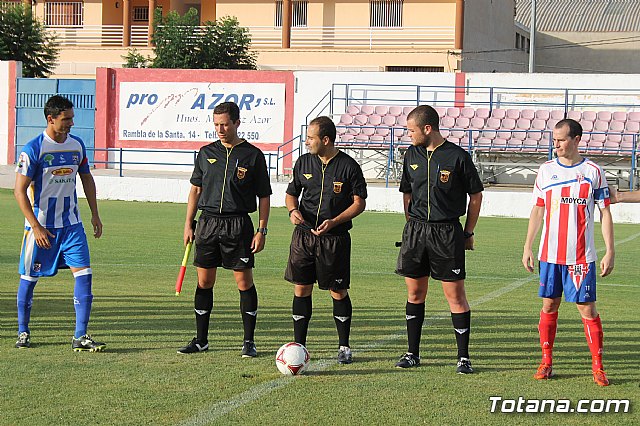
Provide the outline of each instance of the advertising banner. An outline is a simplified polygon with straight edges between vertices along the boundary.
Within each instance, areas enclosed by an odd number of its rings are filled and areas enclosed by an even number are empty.
[[[217,139],[213,121],[213,110],[220,102],[233,101],[239,105],[241,124],[238,130],[238,136],[250,142],[271,143],[284,143],[285,101],[285,83],[215,83],[181,82],[121,82],[119,97],[119,117],[118,140],[211,142]]]

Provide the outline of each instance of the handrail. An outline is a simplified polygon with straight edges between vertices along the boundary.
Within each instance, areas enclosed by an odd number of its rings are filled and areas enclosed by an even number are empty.
[[[404,106],[424,104],[450,106],[455,104],[455,93],[461,89],[465,90],[465,106],[485,106],[491,109],[513,106],[531,106],[563,109],[566,115],[570,110],[591,109],[597,108],[602,110],[611,107],[618,109],[637,110],[640,103],[640,91],[636,89],[608,89],[604,88],[592,89],[542,88],[489,86],[469,86],[388,84],[347,83],[332,83],[333,101],[332,105],[344,105],[344,109],[348,104],[383,105],[393,105]],[[546,95],[547,101],[531,100],[533,95]],[[334,107],[334,112],[341,110]],[[616,96],[618,100],[610,100]]]
[[[420,26],[391,28],[363,26],[359,27],[352,26],[340,27],[309,26],[307,27],[292,27],[291,32],[291,48],[353,48],[369,50],[394,47],[408,50],[429,47],[454,47],[454,26]],[[82,25],[78,26],[68,25],[49,25],[45,27],[57,35],[58,42],[64,46],[83,45],[122,45],[124,25]],[[282,31],[280,27],[268,26],[248,26],[252,48],[280,48],[282,43]],[[132,25],[130,45],[135,46],[146,46],[148,42],[148,25]],[[204,31],[204,25],[195,28],[195,34]]]

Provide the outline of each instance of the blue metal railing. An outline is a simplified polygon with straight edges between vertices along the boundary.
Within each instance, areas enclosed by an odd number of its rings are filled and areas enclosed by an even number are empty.
[[[127,148],[92,148],[86,147],[87,151],[95,153],[100,152],[106,152],[109,159],[110,154],[114,154],[115,159],[111,160],[94,160],[91,165],[96,165],[113,166],[112,169],[118,169],[120,178],[124,176],[125,166],[134,165],[163,166],[174,166],[193,167],[198,153],[198,150],[141,149]],[[188,155],[193,158],[188,162],[141,161],[126,160],[126,154],[135,154],[177,154]],[[277,175],[277,153],[264,153],[266,160],[270,177],[274,171]],[[24,145],[15,145],[15,158],[18,158],[19,153]]]
[[[332,99],[331,112],[345,111],[348,105],[353,104],[415,106],[422,104],[437,106],[454,106],[457,94],[462,88],[465,92],[464,107],[486,107],[490,109],[509,107],[531,107],[557,109],[566,111],[597,108],[601,110],[612,108],[619,110],[639,108],[640,91],[636,89],[584,89],[513,87],[489,86],[464,86],[365,84],[344,83],[334,83],[332,87]]]

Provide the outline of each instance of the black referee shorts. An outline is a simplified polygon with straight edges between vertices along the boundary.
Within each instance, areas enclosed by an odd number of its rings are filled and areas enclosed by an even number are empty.
[[[419,278],[427,276],[443,281],[457,281],[466,278],[465,265],[465,240],[462,225],[458,222],[437,223],[422,221],[411,218],[405,225],[402,238],[402,244],[397,263],[396,273],[402,276],[410,278]]]
[[[351,244],[350,233],[316,236],[308,230],[296,226],[293,232],[290,248],[290,254],[284,278],[293,284],[313,285],[317,280],[319,289],[328,290],[342,290],[350,288],[350,256]]]
[[[207,216],[201,215],[196,226],[195,241],[194,266],[208,269],[222,266],[226,269],[240,270],[254,267],[254,255],[251,251],[251,244],[254,234],[252,221],[248,215],[236,216]]]

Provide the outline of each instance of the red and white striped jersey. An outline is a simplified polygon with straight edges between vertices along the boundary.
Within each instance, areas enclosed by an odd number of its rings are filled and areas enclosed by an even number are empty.
[[[610,204],[608,185],[602,168],[592,161],[585,158],[578,164],[571,166],[562,165],[557,159],[548,161],[541,166],[538,172],[533,192],[534,204],[544,208],[544,222],[538,256],[540,261],[563,265],[570,265],[590,263],[597,260],[594,238],[594,220],[595,202],[602,209]]]

